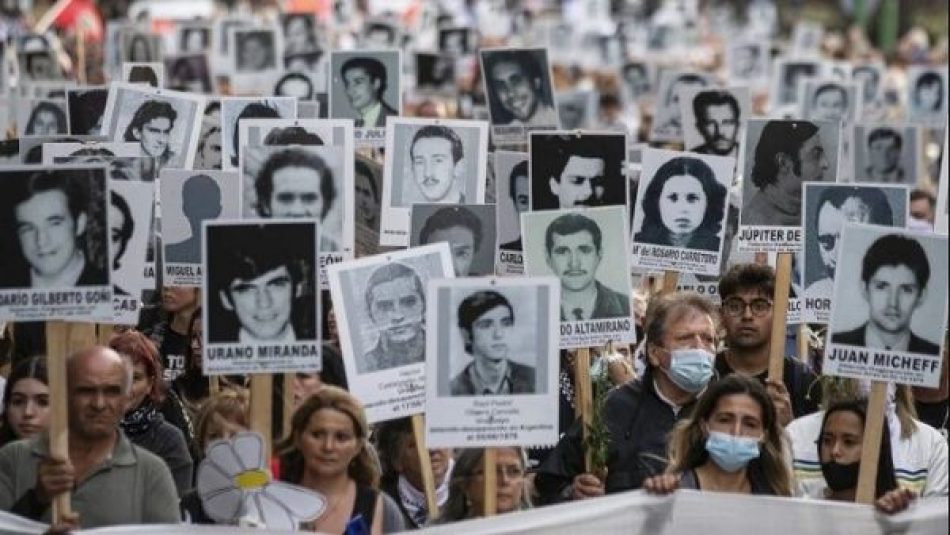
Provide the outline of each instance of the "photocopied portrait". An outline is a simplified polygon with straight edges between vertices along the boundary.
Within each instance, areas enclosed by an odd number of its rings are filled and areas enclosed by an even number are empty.
[[[481,63],[492,126],[516,126],[555,129],[558,124],[557,110],[554,106],[554,95],[546,49],[481,49],[480,53]]]
[[[414,203],[475,204],[485,202],[487,160],[488,124],[481,121],[416,119],[401,118],[392,120],[387,128],[385,177],[384,182],[381,245],[408,245],[409,209]]]
[[[66,90],[66,106],[69,129],[69,133],[73,135],[98,135],[102,126],[103,116],[108,95],[108,87],[84,87],[82,88],[71,88]]]
[[[917,169],[920,133],[918,127],[912,125],[856,124],[853,131],[854,149],[854,166],[853,175],[855,182],[868,183],[901,184],[915,185],[917,181]]]
[[[624,172],[626,153],[626,142],[624,134],[613,133],[607,134],[595,133],[545,132],[530,134],[529,139],[531,190],[531,205],[533,210],[541,210],[587,206],[625,205],[627,197],[627,182]]]
[[[146,156],[153,158],[156,176],[158,170],[166,168],[188,168],[193,164],[204,107],[204,98],[198,95],[148,87],[143,85],[123,83],[113,83],[110,88],[103,119],[104,130],[112,133],[113,141],[139,142]]]
[[[938,235],[918,233],[871,226],[853,225],[845,227],[840,258],[843,272],[854,273],[859,276],[836,278],[830,333],[830,343],[905,353],[938,356],[946,324],[945,307],[947,256],[947,237]]]
[[[160,35],[137,31],[132,28],[129,28],[121,33],[122,50],[122,62],[139,62],[144,63],[161,61],[162,47],[162,38]]]
[[[625,63],[621,68],[621,76],[625,90],[623,94],[629,102],[636,102],[642,97],[648,96],[652,92],[653,82],[652,84],[653,76],[651,66],[649,63],[637,61]]]
[[[597,118],[598,108],[598,93],[594,91],[571,91],[558,93],[557,102],[560,130],[577,130],[590,127]]]
[[[240,161],[239,129],[241,121],[248,119],[260,119],[295,118],[297,111],[297,99],[290,97],[271,97],[267,98],[251,97],[224,97],[220,99],[221,107],[222,142],[226,144],[226,153],[223,159],[223,170],[230,170],[238,169]]]
[[[154,284],[154,280],[145,276],[147,255],[155,202],[154,185],[146,182],[139,182],[114,180],[109,183],[109,234],[111,241],[111,268],[114,299],[130,299],[137,300],[141,292],[149,287],[149,283]]]
[[[166,75],[165,86],[172,90],[197,93],[211,93],[213,89],[211,78],[211,71],[207,55],[203,53],[197,54],[188,54],[165,56],[164,61],[164,68]]]
[[[289,344],[294,342],[319,340],[316,280],[316,258],[317,236],[316,223],[312,221],[291,221],[253,222],[233,221],[207,221],[204,225],[204,320],[206,343],[238,343],[246,345],[273,344]]]
[[[650,140],[658,142],[683,142],[683,118],[680,104],[683,91],[690,88],[705,88],[711,85],[711,81],[706,74],[692,71],[667,71],[662,72],[656,99],[655,112],[650,135]]]
[[[495,214],[495,206],[486,204],[472,204],[447,206],[439,204],[414,204],[411,210],[410,247],[446,241],[450,246],[455,277],[484,276],[493,273],[493,260],[496,243]]]
[[[907,98],[908,120],[919,123],[940,124],[945,123],[948,107],[948,73],[947,68],[937,69],[911,65],[908,69]]]
[[[528,168],[528,153],[505,151],[495,151],[494,156],[494,162],[496,181],[496,200],[499,249],[509,251],[522,251],[522,238],[520,222],[520,214],[530,211],[530,186]]]
[[[857,113],[859,94],[857,84],[842,82],[832,78],[806,79],[801,85],[802,96],[800,100],[802,107],[802,116],[807,119],[818,121],[827,121],[839,123],[853,123]]]
[[[684,146],[689,152],[738,158],[740,154],[740,141],[744,136],[744,126],[751,113],[751,104],[748,89],[743,87],[732,87],[721,89],[703,89],[689,88],[681,91],[681,114],[684,118],[683,125]]]
[[[463,445],[475,447],[511,444],[543,443],[557,437],[556,396],[559,363],[557,337],[558,281],[553,277],[511,277],[505,278],[455,279],[432,280],[427,288],[429,298],[426,321],[429,326],[425,363],[426,383],[427,444]],[[500,403],[508,407],[503,418],[485,418],[472,409],[486,403]]]
[[[449,94],[455,92],[456,74],[455,68],[457,56],[446,54],[439,54],[419,52],[414,54],[416,91],[421,94]]]
[[[178,52],[182,54],[189,54],[204,53],[210,51],[212,42],[211,37],[212,29],[210,25],[189,22],[187,23],[179,23],[176,28],[176,40]]]
[[[425,379],[423,366],[426,346],[426,287],[430,280],[455,277],[448,246],[445,242],[371,256],[328,266],[327,273],[340,334],[340,342],[350,390],[363,399],[369,413],[368,418],[375,420],[392,418],[394,414],[407,414],[422,408]]]
[[[731,184],[734,159],[720,156],[696,155],[688,153],[655,149],[644,149],[636,211],[633,221],[633,261],[635,265],[651,269],[674,269],[678,271],[714,275],[720,272],[718,258],[723,248],[728,206],[728,188]],[[705,261],[694,263],[680,260],[678,255],[666,255],[667,248],[684,249],[709,253]]]
[[[900,228],[905,226],[908,205],[909,191],[907,187],[874,185],[818,184],[806,183],[804,193],[804,203],[806,214],[803,282],[806,297],[814,299],[831,299],[844,226],[850,223],[860,223]],[[828,322],[825,314],[822,323]]]
[[[735,82],[751,83],[760,82],[767,78],[769,71],[770,52],[767,44],[748,41],[737,41],[730,44],[728,50],[727,62],[730,81]]]
[[[277,70],[280,65],[279,61],[282,56],[281,45],[278,34],[274,28],[246,27],[238,27],[231,30],[231,43],[235,52],[233,68],[236,74],[259,74],[263,72]]]
[[[753,119],[749,121],[747,128],[744,182],[743,187],[743,205],[740,214],[740,224],[746,226],[801,226],[801,186],[803,182],[834,182],[837,170],[839,129],[835,123],[822,122]]]
[[[129,83],[144,84],[156,88],[166,86],[165,77],[164,64],[159,62],[127,62],[122,64],[122,80]]]
[[[311,13],[298,12],[296,13],[281,13],[280,18],[284,48],[284,56],[313,52],[320,50],[316,18]]]
[[[54,100],[48,99],[22,99],[19,105],[17,122],[20,135],[35,136],[48,136],[63,135],[68,133],[68,124],[66,110],[66,101],[59,99]]]
[[[819,76],[821,68],[820,62],[813,60],[788,59],[784,58],[776,61],[774,65],[774,74],[772,80],[772,87],[770,91],[771,99],[771,106],[774,111],[796,105],[800,94],[799,83],[807,78]]]
[[[330,117],[354,119],[356,128],[382,128],[386,126],[387,118],[401,115],[401,56],[398,50],[380,50],[382,51],[332,52],[330,59]]]

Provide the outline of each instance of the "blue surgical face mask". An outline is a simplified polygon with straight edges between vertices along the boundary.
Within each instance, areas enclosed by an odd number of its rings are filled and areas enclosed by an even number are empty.
[[[759,440],[755,438],[739,436],[734,436],[730,434],[714,431],[710,431],[706,443],[706,449],[714,463],[726,472],[736,472],[746,467],[749,462],[760,456]]]
[[[692,393],[698,392],[707,386],[714,373],[714,355],[705,349],[697,348],[685,348],[670,350],[670,366],[667,375],[674,384],[684,391]]]

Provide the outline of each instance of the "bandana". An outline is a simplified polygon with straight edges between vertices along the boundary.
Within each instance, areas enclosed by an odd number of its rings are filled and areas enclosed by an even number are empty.
[[[161,421],[161,415],[153,404],[147,401],[141,404],[138,408],[131,412],[126,414],[120,424],[122,429],[129,438],[142,435],[149,430],[152,426]]]
[[[397,484],[397,488],[400,500],[403,505],[411,521],[420,527],[425,525],[428,519],[427,505],[425,493],[416,489],[404,476],[400,475]],[[444,505],[448,499],[449,493],[448,483],[451,478],[451,473],[454,466],[454,460],[450,460],[448,469],[441,484],[436,488],[436,502],[440,507]]]

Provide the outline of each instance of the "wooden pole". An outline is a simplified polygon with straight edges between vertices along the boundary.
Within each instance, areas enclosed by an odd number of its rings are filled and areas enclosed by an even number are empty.
[[[263,435],[265,447],[265,459],[269,459],[272,448],[272,417],[271,410],[272,406],[273,376],[269,374],[255,374],[251,376],[250,394],[251,398],[250,417],[251,430]]]
[[[483,516],[488,517],[493,516],[497,514],[497,451],[493,448],[485,448],[483,455],[483,473],[484,486],[483,509]]]
[[[107,346],[109,342],[115,331],[114,326],[109,324],[96,324],[96,339],[98,345]]]
[[[430,522],[438,518],[440,513],[435,490],[435,480],[429,452],[426,446],[424,416],[421,414],[411,415],[411,420],[413,435],[417,453],[419,457],[421,472],[426,500],[428,513],[427,518]]]
[[[575,387],[575,416],[581,420],[583,441],[586,442],[590,423],[593,399],[590,372],[590,350],[586,348],[581,348],[575,351],[574,369]],[[584,471],[590,473],[591,461],[590,452],[584,446]]]
[[[45,323],[48,384],[50,392],[49,423],[49,450],[52,457],[59,459],[69,459],[68,435],[67,369],[66,365],[69,343],[69,324],[64,322],[53,321]],[[65,492],[53,497],[52,503],[53,523],[60,522],[64,516],[71,513],[70,492]]]
[[[797,351],[799,360],[807,365],[811,366],[809,347],[809,330],[807,325],[804,322],[799,325],[797,340]]]
[[[283,373],[282,402],[282,436],[289,436],[291,428],[291,421],[295,408],[294,403],[293,392],[294,378],[295,374],[291,373]]]
[[[773,317],[769,353],[769,363],[768,378],[779,382],[783,381],[785,340],[786,336],[786,323],[792,267],[792,253],[779,253],[777,257],[776,275],[772,310]]]
[[[220,383],[220,379],[218,375],[209,376],[209,391],[212,396],[217,394],[221,392]]]
[[[664,271],[662,287],[662,294],[666,294],[675,292],[678,284],[678,280],[679,274],[675,271],[667,270]]]
[[[86,54],[84,30],[81,23],[76,25],[76,54],[77,58],[76,65],[76,79],[80,85],[86,85]]]
[[[871,504],[875,501],[876,479],[885,417],[884,413],[887,393],[887,384],[882,381],[872,381],[864,432],[859,474],[855,501],[858,503]]]

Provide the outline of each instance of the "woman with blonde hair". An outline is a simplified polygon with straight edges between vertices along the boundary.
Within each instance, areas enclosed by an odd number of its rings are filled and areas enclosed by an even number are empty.
[[[379,535],[385,532],[384,527],[392,526],[392,532],[403,529],[398,507],[393,503],[386,504],[387,498],[378,491],[379,481],[378,463],[368,443],[369,429],[362,404],[347,391],[333,386],[325,386],[312,395],[297,408],[292,417],[290,433],[276,448],[281,455],[280,479],[318,491],[327,498],[326,512],[312,523],[311,530],[329,533],[345,533],[351,527],[362,526],[364,534]]]
[[[692,416],[677,425],[670,440],[669,463],[666,474],[648,478],[643,485],[648,492],[668,493],[678,488],[711,491],[783,496],[792,496],[791,473],[786,464],[782,429],[777,419],[775,407],[762,384],[754,379],[733,375],[712,384],[699,399]]]

